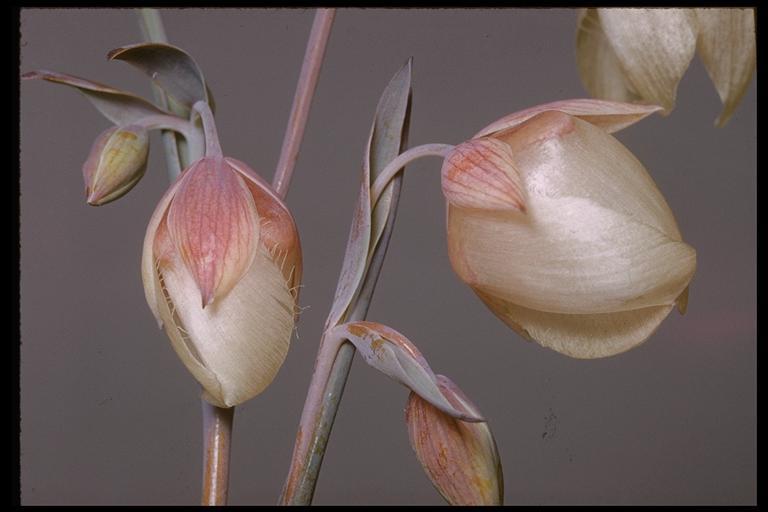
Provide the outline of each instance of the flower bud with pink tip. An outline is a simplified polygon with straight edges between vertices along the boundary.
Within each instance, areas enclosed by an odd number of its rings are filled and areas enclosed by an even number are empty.
[[[501,462],[495,442],[487,422],[467,422],[449,415],[435,407],[416,393],[410,392],[405,414],[411,445],[427,475],[441,495],[452,505],[503,505],[503,476]],[[476,407],[452,381],[443,375],[436,375],[439,389],[452,405],[461,410],[477,411]]]
[[[86,189],[87,202],[94,206],[100,206],[122,197],[136,185],[145,173],[149,148],[149,139],[147,130],[141,126],[131,125],[127,126],[114,126],[101,133],[94,142],[90,154],[83,167],[83,173]]]
[[[222,156],[209,110],[203,108],[207,153],[183,172],[161,200],[151,218],[144,242],[142,272],[148,304],[168,335],[174,348],[186,366],[205,389],[204,397],[218,407],[229,407],[240,404],[264,390],[274,378],[286,356],[294,325],[302,264],[298,234],[293,218],[285,205],[256,173],[240,161]]]

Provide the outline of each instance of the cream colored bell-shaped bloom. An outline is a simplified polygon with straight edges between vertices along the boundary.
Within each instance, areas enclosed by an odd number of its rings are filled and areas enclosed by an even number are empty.
[[[285,359],[294,327],[302,264],[298,234],[292,216],[285,205],[246,164],[230,158],[204,157],[185,170],[160,201],[147,228],[142,259],[142,273],[147,301],[157,320],[164,328],[181,360],[203,387],[205,399],[219,407],[235,406],[262,392],[271,382]]]
[[[443,189],[448,201],[447,222],[449,254],[453,268],[497,316],[523,336],[562,353],[579,358],[605,357],[625,351],[646,340],[676,304],[684,311],[688,286],[696,267],[696,252],[684,242],[669,206],[642,164],[604,128],[560,111],[541,108],[490,126],[501,128],[460,145],[447,156],[443,165]]]
[[[583,9],[579,16],[577,39],[577,61],[582,79],[588,91],[595,97],[621,101],[634,101],[662,105],[667,113],[674,107],[677,87],[697,51],[725,106],[716,123],[721,126],[728,120],[746,91],[753,75],[756,63],[755,21],[753,9],[733,8],[661,9],[613,8]]]

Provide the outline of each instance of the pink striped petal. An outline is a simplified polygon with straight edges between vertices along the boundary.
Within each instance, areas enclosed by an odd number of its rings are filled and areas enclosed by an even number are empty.
[[[519,172],[514,163],[511,149],[508,144],[494,138],[482,138],[468,141],[456,146],[446,158],[441,171],[441,179],[443,192],[446,198],[451,204],[465,208],[525,212],[525,206]]]
[[[252,263],[259,241],[259,218],[253,198],[242,178],[221,158],[204,157],[192,165],[185,174],[168,211],[167,223],[170,236],[184,263],[192,275],[201,293],[203,307],[223,296],[240,280]]]

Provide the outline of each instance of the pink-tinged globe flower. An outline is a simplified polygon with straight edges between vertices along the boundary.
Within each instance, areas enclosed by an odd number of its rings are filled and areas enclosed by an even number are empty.
[[[659,9],[615,8],[592,9],[580,11],[577,38],[577,60],[582,80],[590,94],[598,98],[621,101],[632,101],[662,105],[667,113],[674,107],[678,85],[694,56],[698,53],[723,102],[723,110],[716,123],[720,126],[726,123],[746,91],[753,75],[756,63],[755,14],[754,9],[734,8]]]
[[[660,109],[651,107],[593,100],[572,100],[535,107],[500,119],[480,132],[473,139],[455,147],[445,158],[442,171],[443,190],[448,202],[447,221],[449,256],[455,272],[502,321],[526,338],[575,358],[595,358],[621,353],[645,341],[675,306],[685,310],[689,283],[695,271],[696,253],[682,238],[672,212],[647,171],[628,149],[609,134]]]
[[[204,398],[218,407],[235,406],[262,392],[271,382],[285,359],[294,327],[302,265],[298,233],[292,216],[285,205],[252,169],[238,160],[222,157],[217,142],[210,142],[211,134],[206,126],[206,156],[195,162],[180,175],[158,204],[146,232],[142,260],[142,273],[147,301],[159,323],[163,326],[181,360],[205,389]]]

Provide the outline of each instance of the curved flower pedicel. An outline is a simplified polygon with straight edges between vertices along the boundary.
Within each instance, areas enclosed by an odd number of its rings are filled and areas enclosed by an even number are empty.
[[[719,126],[725,125],[747,89],[753,75],[756,63],[755,14],[754,9],[732,8],[660,9],[643,9],[591,8],[582,10],[579,15],[577,41],[577,61],[582,79],[589,93],[599,98],[622,101],[635,101],[662,105],[667,113],[674,107],[678,84],[697,51],[722,100],[723,110],[715,123]]]
[[[208,104],[202,101],[195,104],[202,116],[206,137],[206,154],[183,172],[160,201],[150,221],[145,238],[142,260],[142,273],[147,301],[159,323],[164,327],[175,350],[185,365],[204,388],[206,400],[219,407],[231,407],[252,398],[268,386],[283,363],[293,331],[302,265],[298,233],[292,217],[286,206],[246,163],[222,156]]]

